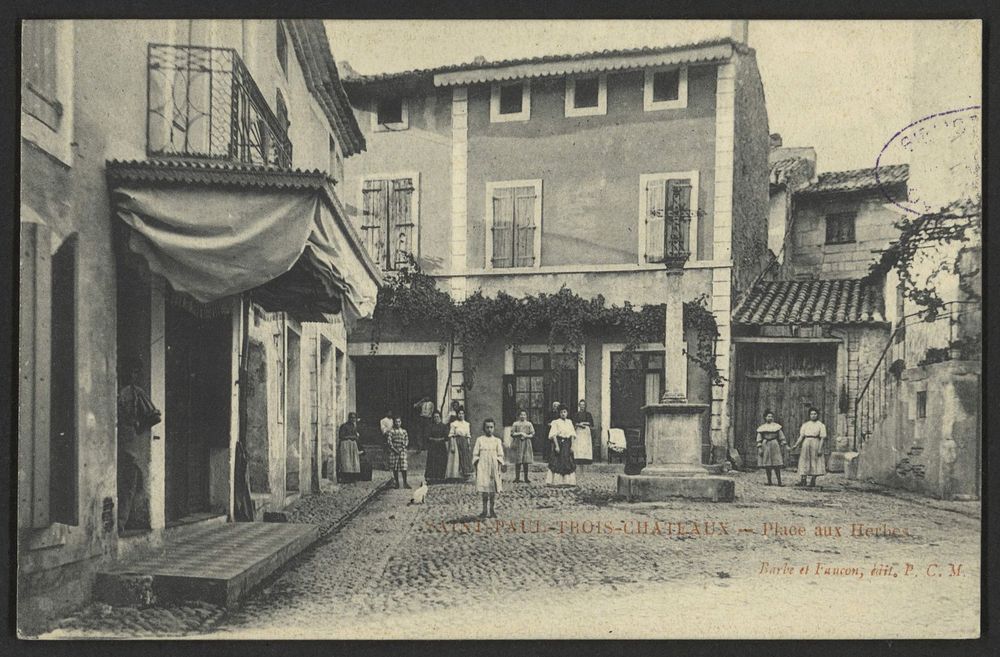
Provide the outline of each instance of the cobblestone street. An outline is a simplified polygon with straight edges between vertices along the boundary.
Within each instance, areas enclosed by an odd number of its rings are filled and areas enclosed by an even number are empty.
[[[980,612],[968,602],[979,599],[979,503],[936,503],[847,487],[832,475],[823,491],[763,486],[761,474],[736,473],[738,500],[732,504],[691,503],[628,504],[616,499],[614,474],[581,473],[578,489],[547,489],[539,472],[530,485],[512,483],[510,472],[497,504],[498,520],[478,521],[479,501],[472,484],[432,485],[425,506],[407,506],[410,491],[390,489],[376,495],[352,520],[325,536],[228,616],[213,614],[200,630],[206,638],[332,638],[707,637],[768,636],[881,637],[923,636],[932,618],[935,637],[977,635]],[[316,505],[333,500],[325,495],[310,500],[314,521],[323,521]],[[816,527],[840,527],[840,536],[817,536]],[[961,564],[960,575],[952,576],[950,564]],[[104,632],[116,634],[109,622]]]

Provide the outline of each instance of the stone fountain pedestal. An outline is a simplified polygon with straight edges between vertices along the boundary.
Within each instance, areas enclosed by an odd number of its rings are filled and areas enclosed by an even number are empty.
[[[618,475],[617,492],[631,502],[662,501],[677,498],[731,503],[735,497],[735,482],[731,478],[713,475],[701,462],[701,415],[708,410],[708,405],[679,401],[667,401],[642,407],[645,414],[645,438],[647,465],[639,475]]]

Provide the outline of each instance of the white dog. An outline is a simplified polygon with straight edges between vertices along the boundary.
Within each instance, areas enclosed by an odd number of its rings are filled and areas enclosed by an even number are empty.
[[[424,504],[428,489],[427,482],[425,481],[413,492],[411,500],[408,503],[408,505],[415,504]]]

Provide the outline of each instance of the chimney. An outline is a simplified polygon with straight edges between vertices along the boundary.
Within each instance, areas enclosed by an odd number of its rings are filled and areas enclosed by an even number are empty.
[[[774,149],[782,147],[783,144],[781,135],[778,133],[772,133],[770,136],[770,148]]]
[[[744,19],[731,21],[730,34],[731,38],[736,42],[744,45],[748,45],[748,20]]]

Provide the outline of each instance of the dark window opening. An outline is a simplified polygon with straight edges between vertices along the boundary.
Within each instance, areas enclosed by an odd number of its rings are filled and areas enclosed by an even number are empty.
[[[523,104],[523,92],[524,90],[522,82],[508,85],[501,85],[500,89],[499,110],[499,114],[517,114],[522,112]]]
[[[49,521],[73,525],[77,524],[77,466],[76,371],[76,316],[77,240],[72,237],[67,239],[52,257],[51,300],[51,338],[49,480]]]
[[[826,216],[826,244],[836,244],[851,243],[855,241],[855,217],[854,213],[839,213]]]
[[[927,391],[918,391],[916,394],[916,417],[922,419],[927,417]]]
[[[281,127],[283,129],[287,132],[290,125],[288,109],[280,89],[276,93],[276,116]]]
[[[673,101],[679,99],[680,73],[680,69],[676,69],[668,71],[662,71],[654,73],[653,78],[653,102]]]
[[[379,125],[399,124],[403,122],[403,100],[399,97],[380,99],[377,106],[377,121]]]
[[[577,79],[575,82],[573,103],[575,108],[584,108],[597,107],[599,104],[599,78],[595,77],[593,78]]]
[[[279,19],[276,23],[276,54],[280,64],[283,73],[287,76],[288,72],[288,47],[286,34]]]

